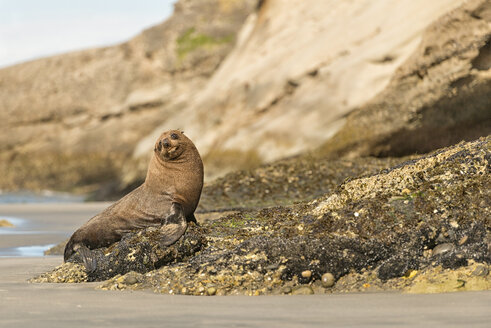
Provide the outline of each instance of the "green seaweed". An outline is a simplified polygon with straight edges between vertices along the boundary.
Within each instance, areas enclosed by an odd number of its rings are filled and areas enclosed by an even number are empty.
[[[194,51],[199,48],[211,48],[215,46],[229,43],[233,41],[235,36],[229,35],[222,37],[216,37],[204,34],[198,33],[194,27],[185,31],[177,40],[177,54],[179,59],[183,59],[190,53]]]

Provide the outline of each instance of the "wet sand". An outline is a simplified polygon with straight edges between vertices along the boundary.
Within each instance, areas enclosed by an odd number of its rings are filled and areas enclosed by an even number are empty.
[[[0,249],[13,247],[56,244],[65,240],[82,224],[111,204],[102,202],[100,203],[68,203],[50,204],[46,203],[34,204],[0,204],[0,219],[5,219],[13,222],[15,226],[12,228],[0,228]],[[19,224],[15,221],[22,219]]]
[[[62,262],[62,256],[44,257],[0,257],[0,327],[115,327],[199,327],[203,326],[224,327],[301,327],[308,326],[323,327],[328,326],[377,327],[383,326],[400,327],[429,326],[434,327],[488,327],[491,320],[491,291],[429,295],[407,295],[396,293],[354,294],[301,296],[221,297],[202,297],[161,295],[150,292],[123,292],[94,290],[96,283],[76,284],[31,284],[26,281],[33,276],[51,269]],[[38,231],[39,239],[33,239],[28,235],[19,235],[9,241],[17,245],[39,245],[38,242],[53,243],[64,240],[76,228],[108,204],[59,204],[0,205],[0,217],[7,216],[30,219],[29,231]],[[9,242],[1,235],[1,247],[14,247]],[[41,231],[52,231],[52,236]],[[53,236],[59,240],[52,240]]]

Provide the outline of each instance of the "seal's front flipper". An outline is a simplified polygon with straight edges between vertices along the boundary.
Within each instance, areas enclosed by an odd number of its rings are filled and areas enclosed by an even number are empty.
[[[162,241],[165,246],[168,246],[176,242],[185,232],[187,228],[187,221],[185,216],[181,205],[177,203],[173,203],[171,208],[171,212],[168,217],[163,220],[162,227],[160,228],[161,232],[164,236]]]
[[[78,252],[82,260],[83,265],[86,269],[87,273],[90,273],[95,271],[97,267],[97,262],[92,251],[84,245],[83,245],[78,248],[77,252]]]
[[[194,217],[194,213],[190,215],[186,218],[188,222],[194,222],[197,226],[201,226],[200,225],[197,221],[195,215]]]

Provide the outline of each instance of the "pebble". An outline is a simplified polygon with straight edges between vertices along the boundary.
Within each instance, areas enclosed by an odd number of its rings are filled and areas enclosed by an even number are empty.
[[[283,294],[290,294],[292,292],[292,288],[290,286],[286,286],[284,287],[283,287],[281,291],[282,291]]]
[[[328,272],[323,275],[322,275],[321,279],[322,285],[324,288],[328,288],[333,286],[335,282],[335,278],[334,278],[333,274],[332,274]]]
[[[468,236],[464,235],[466,236],[464,236],[459,240],[458,245],[461,246],[466,243],[467,239],[468,241]]]
[[[125,276],[124,282],[125,284],[130,285],[136,284],[138,282],[137,278],[133,275],[131,275],[126,277]]]
[[[215,287],[211,287],[207,288],[207,293],[210,297],[211,296],[215,295],[217,291]]]
[[[302,272],[301,273],[302,277],[305,278],[310,279],[312,275],[312,272],[310,270],[306,270]]]
[[[432,256],[434,256],[442,254],[455,249],[455,247],[453,244],[449,243],[444,243],[438,245],[433,249]]]
[[[276,270],[279,266],[279,264],[272,264],[267,266],[266,265],[265,270],[269,271]]]
[[[293,288],[292,295],[310,295],[314,294],[314,293],[313,289],[309,286],[301,286],[294,289]]]

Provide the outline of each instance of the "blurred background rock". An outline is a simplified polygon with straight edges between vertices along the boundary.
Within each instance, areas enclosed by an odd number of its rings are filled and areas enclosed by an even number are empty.
[[[196,144],[204,160],[208,180],[234,170],[254,168],[261,164],[300,154],[333,158],[357,158],[361,156],[402,156],[429,151],[489,134],[491,129],[491,2],[486,0],[400,0],[353,1],[301,0],[178,0],[171,17],[121,44],[63,54],[0,68],[0,189],[9,191],[48,189],[93,194],[97,198],[112,198],[131,189],[143,181],[154,140],[161,131],[172,128],[182,129]]]

